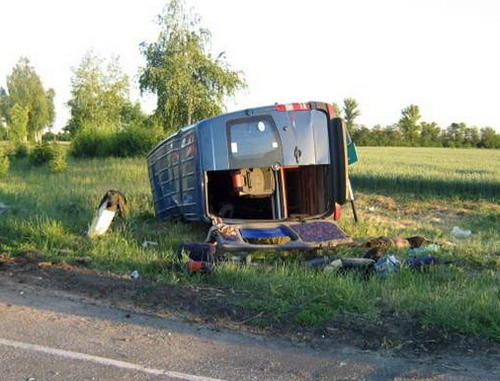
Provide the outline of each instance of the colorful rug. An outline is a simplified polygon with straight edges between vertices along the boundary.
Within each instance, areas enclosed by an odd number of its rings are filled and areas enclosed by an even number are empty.
[[[349,237],[336,225],[332,223],[325,221],[313,221],[315,222],[310,222],[295,224],[290,226],[304,242],[322,242],[327,241],[345,239]]]

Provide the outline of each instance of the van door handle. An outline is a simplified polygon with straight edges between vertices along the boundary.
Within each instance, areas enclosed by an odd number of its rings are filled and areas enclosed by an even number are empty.
[[[300,159],[300,158],[302,154],[301,150],[300,150],[297,145],[294,150],[294,154],[297,164],[299,163]]]

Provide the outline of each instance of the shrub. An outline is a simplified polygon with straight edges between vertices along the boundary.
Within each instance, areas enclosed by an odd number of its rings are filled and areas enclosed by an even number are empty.
[[[112,156],[124,157],[144,155],[152,148],[157,141],[153,132],[144,128],[139,128],[130,128],[120,131],[115,135],[112,146]]]
[[[66,153],[62,148],[61,146],[57,145],[58,146],[54,146],[54,155],[49,161],[49,168],[51,172],[58,173],[64,172],[68,167],[67,156],[66,158]]]
[[[0,152],[0,178],[5,176],[8,172],[10,165],[10,161],[7,155],[6,155],[2,152]]]
[[[46,142],[53,141],[70,141],[71,137],[70,133],[66,132],[52,133],[54,132],[46,132],[42,137],[42,141],[48,141]]]
[[[71,154],[75,157],[83,158],[102,157],[111,156],[110,151],[110,145],[112,141],[113,132],[102,130],[95,128],[85,128],[77,133],[71,142]]]
[[[151,128],[137,127],[130,127],[116,132],[99,130],[95,128],[88,128],[77,133],[71,143],[71,154],[75,157],[83,158],[115,156],[116,157],[127,157],[145,155],[154,145],[159,139],[158,135],[155,129]]]
[[[21,159],[27,158],[29,155],[29,148],[27,144],[23,142],[18,142],[13,148],[10,154],[12,158]]]
[[[49,162],[56,154],[56,147],[52,144],[45,142],[35,146],[29,155],[29,163],[35,166],[40,166],[45,164]]]

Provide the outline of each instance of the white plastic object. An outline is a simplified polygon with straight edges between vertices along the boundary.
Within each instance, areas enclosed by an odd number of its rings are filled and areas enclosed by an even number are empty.
[[[92,238],[93,237],[101,236],[105,234],[109,227],[116,213],[112,211],[106,210],[106,203],[104,203],[99,209],[96,216],[95,216],[89,229],[87,235]]]
[[[464,230],[456,226],[452,228],[451,234],[454,236],[458,238],[466,238],[470,236],[471,236],[472,232],[469,230]]]

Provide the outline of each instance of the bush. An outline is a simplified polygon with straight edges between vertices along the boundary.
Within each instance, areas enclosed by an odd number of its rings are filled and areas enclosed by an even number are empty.
[[[52,133],[54,132],[46,132],[42,137],[42,141],[48,141],[46,142],[55,141],[70,141],[71,137],[70,133],[66,132]]]
[[[7,174],[10,167],[10,161],[7,155],[6,155],[2,152],[0,152],[0,178],[5,176]]]
[[[101,131],[95,128],[85,128],[77,133],[71,142],[71,153],[74,157],[83,158],[102,157],[111,156],[109,153],[110,136],[114,134],[106,131]]]
[[[52,144],[45,142],[35,146],[29,155],[29,163],[35,166],[39,166],[43,165],[47,163],[56,156],[56,147]]]
[[[51,172],[58,173],[64,172],[68,167],[67,156],[66,158],[66,153],[62,148],[61,146],[54,146],[54,155],[49,161],[49,168]]]
[[[112,146],[112,156],[125,157],[143,155],[147,154],[153,147],[157,141],[155,134],[150,130],[143,128],[135,128],[131,128],[119,131],[114,138]]]
[[[23,142],[20,142],[15,145],[10,154],[11,158],[22,159],[27,158],[29,155],[29,148],[27,144]]]
[[[145,155],[156,143],[160,138],[154,128],[134,127],[130,127],[116,132],[102,131],[95,129],[86,129],[77,133],[71,143],[71,154],[75,157],[83,158],[115,156],[116,157],[127,157]]]

